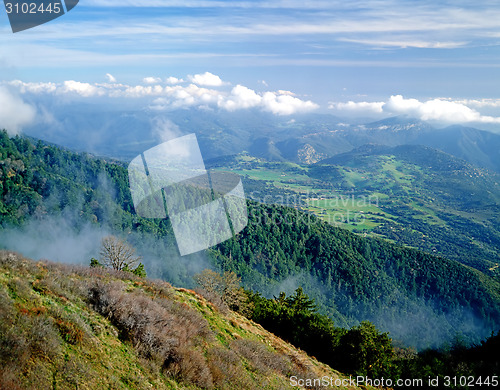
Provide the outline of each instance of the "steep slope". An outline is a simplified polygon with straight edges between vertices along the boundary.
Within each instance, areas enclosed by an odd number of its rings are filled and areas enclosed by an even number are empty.
[[[198,294],[189,290],[175,288],[164,282],[143,280],[126,273],[72,266],[65,266],[45,261],[36,263],[11,252],[0,251],[0,389],[20,389],[77,388],[154,389],[281,389],[292,388],[290,377],[316,379],[326,376],[335,380],[345,377],[278,338],[239,314],[229,311],[222,312]]]
[[[296,210],[277,206],[263,206],[250,204],[250,223],[237,239],[224,242],[217,247],[216,261],[222,269],[231,269],[241,275],[246,285],[270,295],[301,285],[309,296],[313,296],[324,312],[328,313],[338,325],[347,326],[363,319],[373,321],[381,330],[390,332],[393,338],[418,348],[438,346],[445,340],[451,341],[458,332],[471,341],[479,335],[485,337],[498,327],[500,316],[498,283],[479,272],[468,268],[454,261],[434,256],[409,248],[392,245],[382,240],[364,238],[322,222],[314,216],[301,213]]]

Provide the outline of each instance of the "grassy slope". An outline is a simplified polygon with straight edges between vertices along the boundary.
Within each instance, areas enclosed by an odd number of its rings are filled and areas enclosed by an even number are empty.
[[[239,314],[217,308],[193,291],[173,287],[166,283],[139,279],[125,273],[31,261],[12,252],[0,252],[0,378],[0,388],[13,389],[170,389],[212,388],[229,389],[281,389],[290,388],[289,376],[294,375],[304,378],[318,378],[324,375],[338,379],[342,375],[290,345]]]

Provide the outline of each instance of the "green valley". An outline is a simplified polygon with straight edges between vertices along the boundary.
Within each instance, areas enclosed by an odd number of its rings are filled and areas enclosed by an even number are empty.
[[[248,179],[245,183],[249,197],[258,201],[285,205],[309,212],[332,224],[366,236],[379,237],[453,259],[477,269],[491,276],[499,277],[498,266],[500,262],[500,178],[497,173],[478,168],[454,157],[430,148],[419,146],[382,147],[373,145],[335,156],[312,165],[302,165],[286,162],[270,162],[245,155],[228,160],[227,167]]]

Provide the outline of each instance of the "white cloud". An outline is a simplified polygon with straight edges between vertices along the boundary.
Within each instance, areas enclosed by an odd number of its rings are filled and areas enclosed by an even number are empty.
[[[328,107],[341,113],[364,115],[376,114],[383,115],[407,115],[421,120],[451,123],[500,123],[500,117],[484,115],[472,108],[468,107],[464,101],[453,101],[449,99],[433,99],[423,102],[416,99],[407,99],[400,95],[393,95],[385,102],[356,102],[350,101],[346,103],[332,103]]]
[[[157,79],[147,77],[142,80],[148,85],[105,84],[101,83],[91,84],[72,80],[61,83],[25,83],[18,80],[6,83],[16,88],[22,93],[37,95],[53,95],[84,99],[98,97],[109,98],[146,99],[146,102],[141,102],[153,110],[168,110],[193,107],[208,109],[218,108],[230,111],[245,109],[256,108],[279,115],[290,115],[295,113],[306,112],[317,109],[319,106],[311,101],[302,100],[289,91],[267,92],[259,93],[245,86],[239,84],[229,90],[225,88],[210,88],[193,83],[186,85],[178,85],[183,79],[170,80],[178,84],[163,86],[158,84],[148,83],[148,81],[157,81]],[[208,73],[201,75],[190,76],[198,82],[217,81],[218,77]],[[221,80],[220,86],[227,87]],[[148,101],[152,97],[154,101]]]
[[[304,112],[308,112],[316,109],[320,106],[310,101],[304,101],[298,98],[294,97],[292,92],[286,91],[279,91],[284,93],[265,92],[262,96],[253,90],[241,85],[237,85],[232,90],[228,97],[219,96],[218,106],[230,111],[258,107],[266,111],[269,111],[277,115],[289,115]]]
[[[290,91],[284,90],[279,90],[278,89],[277,94],[281,95],[296,96],[296,94]]]
[[[138,98],[152,96],[157,96],[161,95],[164,91],[163,87],[159,85],[155,85],[145,86],[139,85],[137,86],[124,86],[125,88],[115,90],[110,93],[109,96],[114,97],[119,97]]]
[[[462,100],[457,100],[456,102],[469,106],[481,108],[486,107],[496,108],[500,108],[500,99],[464,99]]]
[[[115,77],[109,73],[106,73],[106,77],[108,81],[108,82],[112,83],[116,83],[117,81]]]
[[[342,102],[338,103],[330,103],[329,108],[332,109],[344,112],[351,113],[363,112],[373,114],[378,114],[383,113],[383,108],[384,102],[356,102],[350,101],[345,103]]]
[[[165,80],[167,84],[174,85],[179,84],[184,82],[184,80],[171,76]]]
[[[255,107],[261,104],[262,100],[262,97],[252,90],[246,87],[241,85],[236,85],[232,90],[230,95],[226,98],[221,96],[218,103],[219,107],[221,107],[229,111],[233,111],[239,109]]]
[[[26,83],[19,80],[14,80],[7,83],[7,84],[17,88],[20,93],[24,93],[28,92],[37,94],[40,93],[54,93],[57,89],[57,84],[52,82],[46,83],[42,82],[38,83],[29,83],[31,82]]]
[[[101,96],[105,94],[103,88],[87,83],[80,82],[72,80],[64,81],[62,88],[57,91],[64,93],[75,93],[84,97]]]
[[[156,84],[161,83],[162,79],[158,77],[147,77],[143,78],[143,83],[148,84]]]
[[[188,79],[195,84],[202,86],[209,86],[214,87],[221,86],[224,84],[220,77],[209,72],[205,72],[204,74],[188,75]]]
[[[11,134],[16,134],[20,132],[23,127],[32,123],[36,115],[36,111],[34,107],[24,102],[20,97],[13,94],[5,87],[0,86],[0,128],[5,129]]]
[[[277,95],[272,92],[266,92],[263,96],[263,103],[264,109],[278,115],[290,115],[296,113],[304,112],[308,112],[319,108],[319,106],[311,101],[304,101],[295,97],[287,95]]]

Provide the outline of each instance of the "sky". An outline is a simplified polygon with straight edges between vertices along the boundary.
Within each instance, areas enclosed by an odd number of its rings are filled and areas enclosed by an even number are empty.
[[[253,108],[283,116],[306,112],[330,113],[342,117],[384,117],[405,114],[421,119],[446,123],[464,123],[496,131],[500,126],[500,8],[498,1],[356,0],[347,1],[317,0],[227,1],[223,0],[83,0],[68,14],[41,26],[13,34],[3,5],[0,20],[1,43],[0,48],[0,120],[17,133],[28,123],[43,115],[54,102],[96,101],[101,105],[125,104],[161,111],[175,108],[198,107],[233,111]]]

